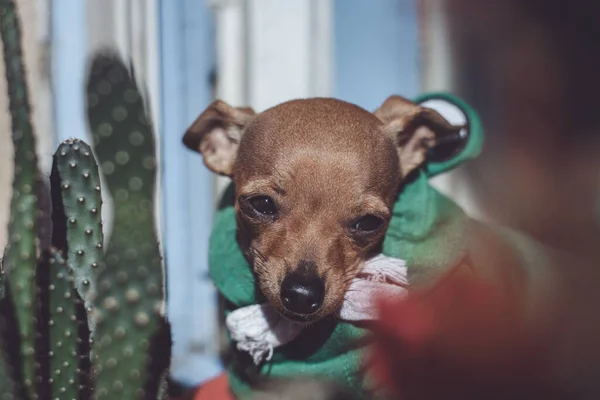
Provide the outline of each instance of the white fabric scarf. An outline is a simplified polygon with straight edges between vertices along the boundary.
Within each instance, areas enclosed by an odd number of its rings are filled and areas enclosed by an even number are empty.
[[[379,254],[366,262],[363,269],[351,283],[348,289],[342,306],[338,313],[339,319],[346,321],[362,321],[373,320],[377,318],[377,311],[374,303],[375,299],[404,296],[408,285],[406,264],[404,260],[390,257]],[[272,357],[274,349],[295,339],[306,325],[283,318],[276,309],[269,304],[265,303],[243,307],[229,314],[226,320],[226,325],[239,350],[247,352],[251,355],[256,365]]]

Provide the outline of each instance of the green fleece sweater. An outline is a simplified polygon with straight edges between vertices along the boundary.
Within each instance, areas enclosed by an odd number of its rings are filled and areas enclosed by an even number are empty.
[[[383,244],[383,254],[407,260],[410,282],[426,279],[432,273],[458,264],[464,259],[467,252],[465,236],[469,225],[467,216],[455,203],[434,189],[427,181],[430,177],[447,171],[480,153],[484,133],[478,116],[466,103],[451,95],[443,93],[431,93],[419,97],[415,101],[434,108],[446,117],[445,112],[438,106],[452,105],[466,118],[468,135],[464,145],[452,156],[442,162],[428,163],[403,187],[394,206],[392,219]],[[361,367],[369,336],[369,328],[339,321],[316,324],[291,343],[275,351],[271,360],[258,367],[254,367],[245,354],[236,353],[234,363],[227,368],[233,393],[241,399],[251,393],[252,376],[284,377],[289,376],[309,375],[329,378],[346,386],[361,397],[372,397],[375,389]],[[218,208],[210,241],[209,256],[210,275],[217,289],[227,301],[226,314],[238,308],[263,302],[260,294],[255,288],[254,276],[236,241],[236,225],[233,204],[233,188],[229,187]]]

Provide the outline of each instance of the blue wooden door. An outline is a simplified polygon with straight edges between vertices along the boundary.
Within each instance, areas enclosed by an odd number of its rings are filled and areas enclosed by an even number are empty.
[[[420,92],[418,25],[417,0],[378,0],[374,1],[354,0],[336,0],[334,4],[334,41],[333,96],[356,104],[370,110],[376,109],[389,95],[396,94],[411,98]]]

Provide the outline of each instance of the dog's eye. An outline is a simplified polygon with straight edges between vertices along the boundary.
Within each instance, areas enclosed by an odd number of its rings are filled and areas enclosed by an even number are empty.
[[[250,199],[249,202],[250,204],[255,211],[266,216],[274,216],[277,212],[277,208],[274,201],[270,197],[266,196],[258,196]]]
[[[374,232],[378,230],[383,226],[384,222],[382,219],[373,215],[367,215],[362,217],[353,223],[351,227],[352,230],[363,233],[370,233]]]

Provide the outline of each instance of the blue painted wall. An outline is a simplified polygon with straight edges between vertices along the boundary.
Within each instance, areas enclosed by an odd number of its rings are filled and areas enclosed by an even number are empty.
[[[370,110],[375,110],[391,93],[411,97],[420,93],[418,22],[416,0],[378,0],[374,1],[356,0],[334,0],[334,47],[333,96],[356,104]]]
[[[57,141],[55,145],[71,137],[80,137],[87,135],[88,129],[85,114],[85,100],[84,91],[88,45],[87,30],[87,9],[85,1],[53,0],[52,5],[51,35],[52,49],[51,66],[55,132]]]
[[[160,0],[160,29],[162,112],[162,155],[164,214],[164,242],[166,263],[168,270],[167,309],[173,325],[174,356],[173,377],[184,384],[194,385],[218,373],[221,367],[214,351],[216,344],[216,302],[214,289],[208,278],[208,244],[212,221],[213,206],[211,173],[204,167],[200,156],[184,148],[181,141],[184,132],[204,108],[212,101],[209,77],[214,61],[214,44],[212,16],[206,1],[190,0]]]

